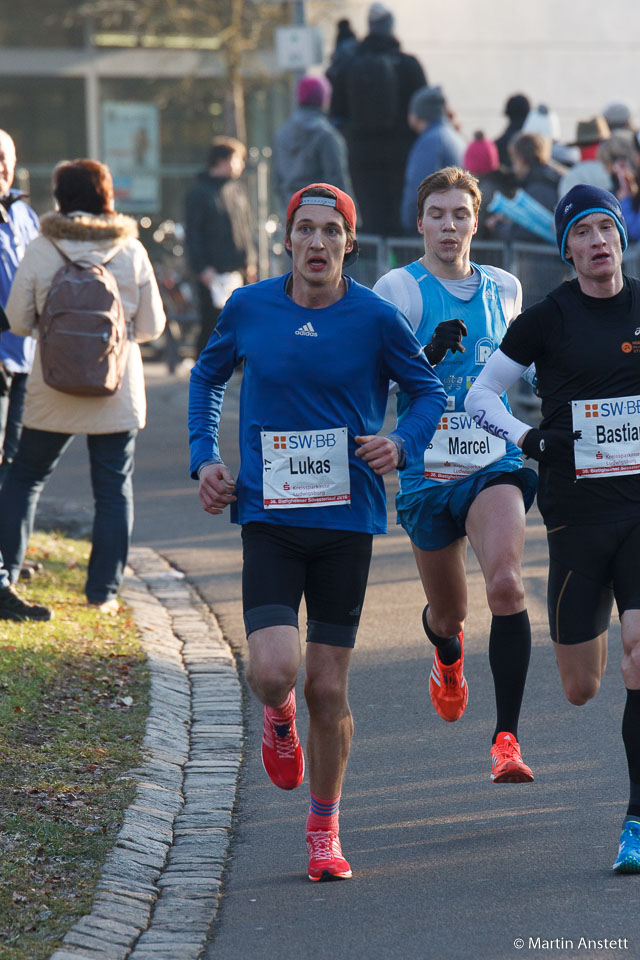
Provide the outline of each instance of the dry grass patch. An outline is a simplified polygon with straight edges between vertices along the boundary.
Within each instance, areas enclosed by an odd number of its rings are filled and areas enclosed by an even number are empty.
[[[134,785],[127,773],[141,761],[141,746],[148,709],[149,677],[136,628],[126,607],[117,617],[105,615],[86,605],[83,591],[90,544],[56,534],[40,533],[33,536],[28,558],[42,562],[44,570],[21,592],[31,600],[53,606],[55,614],[51,623],[12,623],[0,620],[0,790],[3,800],[0,810],[0,960],[40,960],[49,957],[73,922],[89,910],[99,871],[122,823],[123,813],[134,797]]]

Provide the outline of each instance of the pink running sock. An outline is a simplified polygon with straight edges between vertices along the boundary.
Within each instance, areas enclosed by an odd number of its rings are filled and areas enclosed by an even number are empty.
[[[277,722],[288,722],[296,716],[296,707],[295,692],[292,688],[284,702],[279,706],[275,708],[268,708],[271,719]]]
[[[310,798],[310,804],[306,827],[307,833],[319,830],[325,831],[330,830],[337,834],[339,831],[339,813],[340,795],[331,800],[324,800],[317,797],[311,791]]]

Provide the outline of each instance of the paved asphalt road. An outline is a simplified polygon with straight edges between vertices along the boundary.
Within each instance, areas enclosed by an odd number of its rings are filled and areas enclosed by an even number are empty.
[[[598,698],[583,708],[570,707],[563,697],[547,632],[545,602],[546,546],[539,516],[531,513],[524,569],[535,641],[519,736],[525,757],[537,777],[532,785],[496,785],[490,782],[489,750],[494,716],[492,685],[487,656],[488,612],[475,558],[469,557],[471,603],[465,643],[470,702],[462,720],[446,725],[436,716],[428,700],[427,681],[431,661],[419,623],[423,600],[406,537],[391,521],[389,536],[377,538],[365,609],[351,671],[350,696],[356,731],[342,802],[341,838],[355,875],[351,882],[315,885],[307,882],[304,825],[308,803],[307,784],[291,794],[279,791],[266,780],[259,758],[262,713],[249,693],[246,699],[246,748],[224,895],[206,960],[264,960],[286,956],[304,960],[335,956],[345,960],[510,960],[542,954],[558,958],[640,957],[639,877],[617,877],[610,872],[626,802],[626,766],[620,733],[624,694],[619,666],[621,653],[618,627],[612,629],[610,666]],[[239,531],[225,517],[211,518],[200,509],[195,484],[187,477],[186,383],[155,372],[148,377],[149,426],[138,440],[135,543],[153,547],[181,569],[213,608],[242,668],[245,647],[241,616]],[[77,439],[49,483],[45,497],[90,504],[85,444]],[[222,450],[232,468],[236,449],[238,382],[234,379],[225,401]],[[298,689],[300,734],[307,730],[300,682]]]

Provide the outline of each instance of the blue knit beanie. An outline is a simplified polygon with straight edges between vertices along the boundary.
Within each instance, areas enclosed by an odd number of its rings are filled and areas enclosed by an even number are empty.
[[[578,184],[569,190],[559,201],[555,210],[555,223],[557,242],[561,257],[566,262],[565,252],[567,236],[571,227],[579,220],[593,213],[604,213],[612,218],[620,233],[622,252],[626,250],[628,244],[626,228],[620,205],[615,195],[601,188],[586,184]]]

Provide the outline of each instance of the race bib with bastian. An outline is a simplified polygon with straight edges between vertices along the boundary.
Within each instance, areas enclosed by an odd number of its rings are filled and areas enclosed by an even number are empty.
[[[263,466],[263,504],[265,509],[283,509],[340,505],[350,505],[350,482],[348,458],[348,434],[346,426],[319,430],[297,431],[261,431]]]
[[[572,401],[573,430],[582,432],[582,437],[576,441],[574,446],[576,478],[603,477],[640,473],[640,395],[607,399]]]
[[[470,475],[504,456],[506,452],[505,440],[489,434],[475,423],[471,417],[463,413],[445,413],[439,423],[431,443],[424,453],[424,477],[441,482],[459,479]]]

